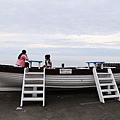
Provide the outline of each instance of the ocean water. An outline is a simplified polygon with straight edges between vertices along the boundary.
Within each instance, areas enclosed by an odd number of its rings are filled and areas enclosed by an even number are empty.
[[[96,61],[111,62],[115,62],[120,63],[120,57],[106,56],[108,57],[104,56],[67,56],[61,57],[63,56],[59,57],[61,56],[57,57],[56,59],[56,56],[54,60],[53,58],[53,65],[57,66],[61,66],[62,63],[64,63],[66,67],[67,66],[83,67],[87,66],[86,62],[89,61]]]
[[[65,66],[68,67],[83,67],[87,66],[86,62],[89,61],[98,61],[111,62],[115,62],[120,63],[120,57],[118,56],[119,57],[113,56],[51,56],[51,60],[53,64],[53,67],[60,67],[63,62]],[[4,64],[15,65],[17,58],[16,56],[6,56],[2,55],[0,60],[0,64]],[[41,60],[43,61],[42,64],[43,66],[44,62],[44,57],[42,56],[31,56],[33,55],[29,56],[29,59],[37,60]],[[37,66],[37,64],[35,63],[32,65]]]

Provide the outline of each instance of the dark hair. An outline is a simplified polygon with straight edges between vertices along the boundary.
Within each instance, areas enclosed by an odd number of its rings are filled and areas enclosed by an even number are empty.
[[[22,54],[26,54],[26,50],[22,50],[22,53],[19,54],[18,58],[19,60]]]
[[[44,58],[50,59],[50,55],[48,54],[44,56],[46,57]]]

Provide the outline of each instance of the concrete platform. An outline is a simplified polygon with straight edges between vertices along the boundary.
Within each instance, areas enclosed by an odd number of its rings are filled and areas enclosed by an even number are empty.
[[[44,107],[42,107],[42,103],[40,102],[24,102],[24,105],[22,110],[17,110],[15,109],[19,106],[20,102],[21,93],[19,92],[0,92],[0,120],[120,120],[120,102],[116,100],[112,99],[111,100],[107,100],[105,104],[99,102],[99,101],[96,89],[94,88],[91,88],[87,89],[83,89],[63,90],[58,90],[56,89],[52,90],[48,90],[47,88],[46,95],[46,106]]]

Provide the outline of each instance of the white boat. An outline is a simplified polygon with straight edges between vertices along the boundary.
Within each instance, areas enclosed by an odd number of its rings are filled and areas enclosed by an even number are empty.
[[[85,68],[64,68],[65,71],[63,72],[61,72],[61,68],[56,68],[52,69],[46,69],[45,74],[46,87],[53,88],[82,88],[91,87],[95,87],[95,83],[93,75],[92,68],[91,69]],[[20,91],[22,87],[22,82],[23,78],[24,68],[20,67],[13,66],[7,65],[0,65],[0,91]],[[112,68],[112,71],[115,78],[117,84],[119,85],[120,83],[120,68]],[[40,69],[34,67],[29,69],[29,70],[34,71],[39,71],[43,68]],[[107,71],[105,70],[107,69],[98,69],[98,71],[103,72]]]

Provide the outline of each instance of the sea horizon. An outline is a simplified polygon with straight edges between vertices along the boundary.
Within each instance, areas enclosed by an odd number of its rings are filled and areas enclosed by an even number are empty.
[[[61,67],[61,64],[64,63],[65,67],[85,67],[87,66],[86,62],[89,61],[99,61],[109,63],[120,63],[120,57],[118,56],[119,57],[115,56],[51,56],[51,60],[53,65],[53,67]],[[13,59],[13,57],[7,56],[9,57],[5,56],[7,57],[2,57],[0,60],[0,64],[5,65],[13,65],[13,67],[16,63],[17,57]],[[44,55],[43,58],[39,56],[32,56],[28,58],[31,60],[41,60],[42,62],[41,66],[44,65]],[[34,66],[37,66],[37,63],[33,63]]]

